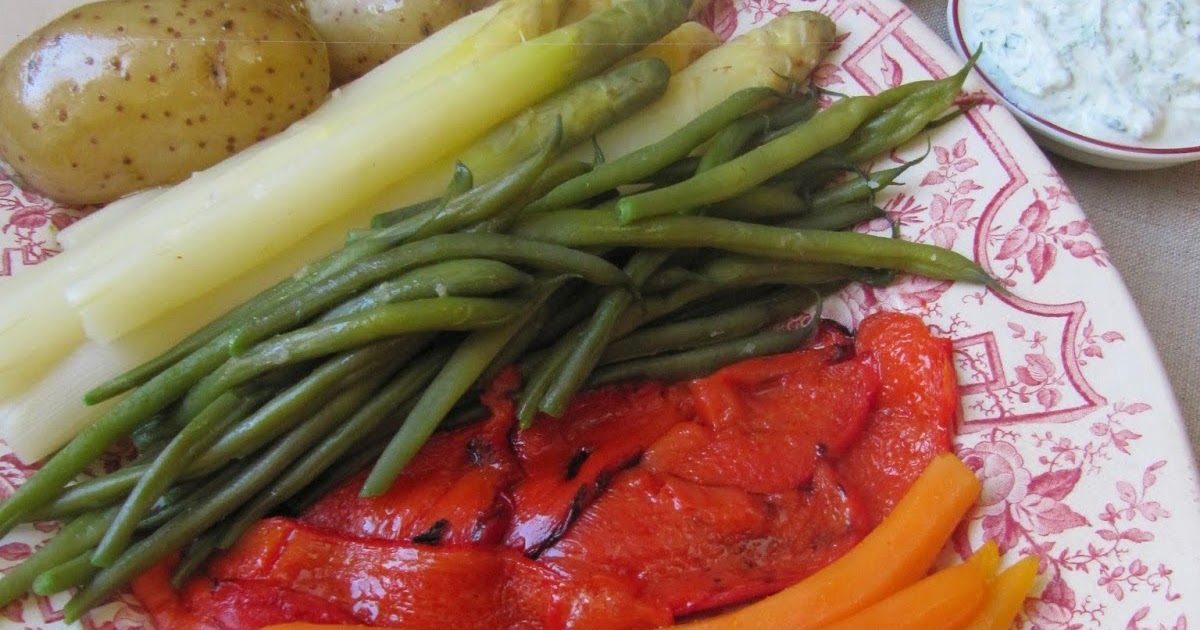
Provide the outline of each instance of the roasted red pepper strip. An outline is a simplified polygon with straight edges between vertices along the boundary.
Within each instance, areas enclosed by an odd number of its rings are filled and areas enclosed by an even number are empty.
[[[882,386],[877,407],[872,413],[862,437],[837,464],[837,471],[845,484],[865,500],[873,528],[887,515],[936,454],[950,451],[960,412],[951,341],[933,335],[924,323],[912,316],[882,311],[865,319],[860,325],[856,338],[856,351],[861,358],[878,369]]]
[[[698,483],[734,486],[748,491],[764,493],[785,491],[809,482],[819,460],[840,455],[857,437],[872,410],[880,386],[875,368],[854,360],[842,360],[840,349],[829,348],[741,362],[689,384],[697,413],[696,423],[679,423],[647,453],[645,464],[651,470],[674,474]]]
[[[506,543],[535,556],[564,533],[572,521],[597,498],[617,472],[638,462],[646,449],[673,425],[687,424],[686,399],[676,390],[657,383],[647,383],[641,385],[612,387],[580,393],[565,414],[566,421],[541,415],[530,428],[514,435],[512,442],[525,475],[511,493],[515,516]]]
[[[276,590],[339,604],[361,622],[415,629],[557,627],[567,619],[593,627],[609,627],[598,622],[623,619],[621,627],[644,627],[671,619],[665,610],[644,605],[635,599],[629,583],[615,576],[595,575],[590,570],[577,577],[566,576],[513,550],[496,546],[433,547],[375,540],[351,540],[285,519],[267,519],[251,530],[234,548],[211,564],[207,573],[214,579],[271,584]]]
[[[778,590],[810,574],[844,553],[865,534],[865,519],[856,503],[839,489],[831,468],[821,464],[810,488],[765,495],[730,487],[706,486],[672,476],[657,475],[641,468],[622,473],[608,492],[575,524],[570,533],[544,554],[543,559],[551,565],[570,567],[575,561],[644,583],[643,599],[662,604],[678,616],[737,603]]]

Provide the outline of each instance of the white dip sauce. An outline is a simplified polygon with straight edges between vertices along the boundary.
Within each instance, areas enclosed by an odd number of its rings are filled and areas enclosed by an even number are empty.
[[[979,68],[1022,110],[1081,134],[1115,143],[1160,147],[1180,147],[1200,144],[1200,0],[962,0],[959,20],[968,47],[984,46]]]

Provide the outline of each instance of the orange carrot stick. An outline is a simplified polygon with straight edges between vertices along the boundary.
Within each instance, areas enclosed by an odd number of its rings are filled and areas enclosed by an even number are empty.
[[[1012,625],[1035,581],[1038,565],[1037,557],[1032,556],[1023,558],[999,574],[989,587],[985,604],[967,624],[963,626],[963,630],[1008,630]]]
[[[810,577],[774,595],[738,610],[685,625],[689,630],[766,630],[770,629],[805,630],[819,628],[848,617],[916,582],[927,573],[933,561],[967,511],[979,495],[981,485],[973,472],[953,454],[943,454],[933,460],[883,522],[845,555]]]
[[[999,562],[998,551],[993,543],[962,563],[939,571],[845,619],[825,627],[824,630],[870,630],[878,628],[893,630],[956,630],[971,619],[984,605],[987,594],[987,583],[994,574]]]

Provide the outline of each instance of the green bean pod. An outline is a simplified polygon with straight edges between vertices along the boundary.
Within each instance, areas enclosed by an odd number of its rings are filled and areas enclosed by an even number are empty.
[[[466,258],[431,264],[408,272],[395,279],[380,283],[359,295],[324,313],[319,320],[326,321],[354,314],[373,307],[408,300],[441,297],[478,297],[496,294],[530,285],[533,280],[531,276],[505,263],[495,260]]]
[[[866,177],[852,178],[843,183],[823,189],[813,194],[809,200],[809,206],[814,209],[837,206],[857,201],[867,201],[872,200],[877,192],[894,183],[897,178],[910,168],[923,160],[927,154],[890,169],[880,169],[868,173]]]
[[[897,103],[917,88],[906,84],[885,91],[877,95],[842,99],[818,113],[789,133],[755,148],[739,157],[705,173],[703,177],[697,177],[666,187],[623,198],[617,205],[617,213],[623,223],[630,223],[652,217],[672,214],[721,201],[745,192],[787,169],[850,137],[856,128],[870,117]]]
[[[228,356],[227,350],[219,343],[210,342],[201,349],[154,376],[146,383],[128,394],[81,432],[47,461],[43,466],[9,497],[0,504],[0,535],[6,534],[27,515],[54,500],[66,485],[106,451],[144,422],[166,408],[185,393],[195,382],[218,367]]]
[[[792,185],[767,183],[753,188],[743,193],[712,205],[705,215],[746,221],[765,221],[803,214],[809,210],[810,202],[803,196],[797,193]]]
[[[845,142],[840,152],[849,160],[857,163],[885,153],[903,144],[913,138],[950,108],[961,91],[966,78],[978,59],[977,51],[958,72],[940,80],[909,83],[917,89],[889,110],[881,113],[874,119],[868,122]]]
[[[623,288],[611,290],[604,296],[576,342],[571,343],[572,350],[559,368],[553,381],[542,397],[538,409],[554,417],[561,417],[573,397],[584,384],[597,363],[625,311],[634,298],[633,290]],[[670,257],[671,253],[666,250],[643,250],[635,253],[624,267],[634,288],[638,287]]]
[[[116,515],[116,507],[103,510],[82,514],[67,524],[49,541],[20,563],[8,569],[0,580],[0,606],[5,606],[22,597],[30,590],[37,577],[47,571],[91,550],[101,538]]]
[[[518,299],[453,297],[413,300],[392,304],[384,304],[353,314],[312,324],[280,335],[260,343],[249,352],[233,358],[199,384],[184,400],[182,413],[186,415],[206,406],[221,392],[266,372],[288,365],[358,348],[382,339],[419,332],[473,330],[501,325],[520,313],[526,303]]]
[[[760,106],[778,94],[768,88],[748,88],[732,95],[663,140],[617,159],[596,165],[589,173],[565,182],[525,209],[529,213],[537,213],[573,205],[625,185],[639,182],[686,156],[721,130],[744,114]]]
[[[31,589],[34,594],[42,596],[50,596],[86,584],[100,569],[92,563],[89,553],[83,553],[71,560],[47,570],[38,576],[34,581]]]
[[[424,214],[433,209],[442,210],[454,199],[470,191],[475,185],[474,173],[461,161],[456,161],[451,177],[442,197],[429,200],[394,210],[375,215],[370,224],[372,228],[380,228],[398,224],[402,221]],[[370,233],[367,230],[360,233],[351,232],[350,238],[356,238]]]
[[[182,430],[153,461],[148,469],[126,499],[114,521],[92,555],[91,563],[98,567],[109,566],[128,546],[139,523],[166,489],[176,480],[188,463],[194,450],[203,450],[213,443],[232,420],[249,412],[248,403],[255,402],[229,391],[217,399]]]
[[[798,293],[794,291],[785,292],[748,303],[711,315],[644,328],[613,342],[606,349],[599,364],[606,365],[696,347],[730,339],[744,337],[813,305],[817,298],[815,291],[805,290]]]
[[[404,369],[349,419],[302,457],[267,488],[232,515],[215,543],[217,549],[227,549],[255,522],[311,484],[354,446],[361,437],[372,432],[421,390],[426,387],[451,356],[451,347],[441,346],[433,349],[417,359]]]
[[[609,213],[580,210],[564,210],[527,218],[515,227],[514,233],[528,238],[577,247],[605,246],[676,247],[709,247],[746,255],[804,262],[818,262],[888,269],[940,279],[980,283],[999,291],[1005,289],[971,260],[955,252],[931,245],[852,232],[838,232],[815,230],[794,230],[707,217],[662,217],[632,225],[623,225]]]
[[[459,258],[492,258],[512,263],[520,263],[559,273],[574,274],[597,284],[616,285],[626,283],[626,276],[622,271],[604,259],[575,250],[547,243],[541,243],[504,234],[444,234],[402,245],[364,261],[355,267],[312,287],[305,296],[299,296],[288,305],[253,319],[233,332],[229,347],[235,355],[245,352],[256,343],[276,333],[290,329],[349,299],[368,286],[425,264]]]
[[[869,220],[888,217],[885,211],[869,202],[857,201],[823,208],[806,215],[779,224],[780,226],[794,229],[813,230],[845,230]]]
[[[421,334],[386,341],[334,358],[263,406],[253,414],[230,428],[208,449],[199,455],[189,464],[188,475],[202,474],[216,470],[230,461],[248,456],[301,423],[324,403],[328,396],[364,378],[373,378],[375,373],[403,365],[427,347],[435,335]],[[352,362],[358,366],[354,371],[344,370],[344,362]]]
[[[351,231],[348,236],[348,240],[355,240],[368,235],[375,229],[387,227],[394,225],[436,208],[439,204],[444,203],[444,197],[431,199],[377,214],[372,217],[369,229]]]
[[[854,280],[874,283],[881,276],[880,272],[871,269],[843,264],[802,262],[734,255],[717,255],[706,261],[695,270],[697,276],[709,282],[731,286],[747,287],[769,285],[813,286],[848,280]]]
[[[109,567],[101,569],[90,582],[69,601],[63,610],[66,619],[71,622],[125,585],[135,576],[148,568],[170,552],[192,541],[210,527],[232,512],[285,470],[288,465],[357,410],[370,397],[381,380],[387,378],[387,372],[380,372],[347,387],[320,411],[273,445],[259,458],[244,467],[236,466],[228,469],[196,493],[198,500],[187,510],[134,544]]]
[[[795,350],[810,336],[815,328],[817,317],[813,317],[809,324],[800,329],[781,331],[768,331],[742,338],[725,341],[673,354],[656,356],[616,363],[597,369],[589,384],[595,386],[617,382],[651,379],[656,380],[681,380],[698,377],[730,364],[753,358]]]

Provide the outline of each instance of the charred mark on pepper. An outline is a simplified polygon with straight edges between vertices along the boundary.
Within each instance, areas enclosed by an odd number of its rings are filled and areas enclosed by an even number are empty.
[[[410,541],[414,544],[420,544],[434,546],[439,545],[444,534],[450,524],[448,520],[443,518],[438,520],[426,531],[413,537]]]
[[[587,447],[583,447],[576,451],[567,464],[564,479],[566,481],[574,480],[578,475],[582,467],[592,453],[592,449]]]

